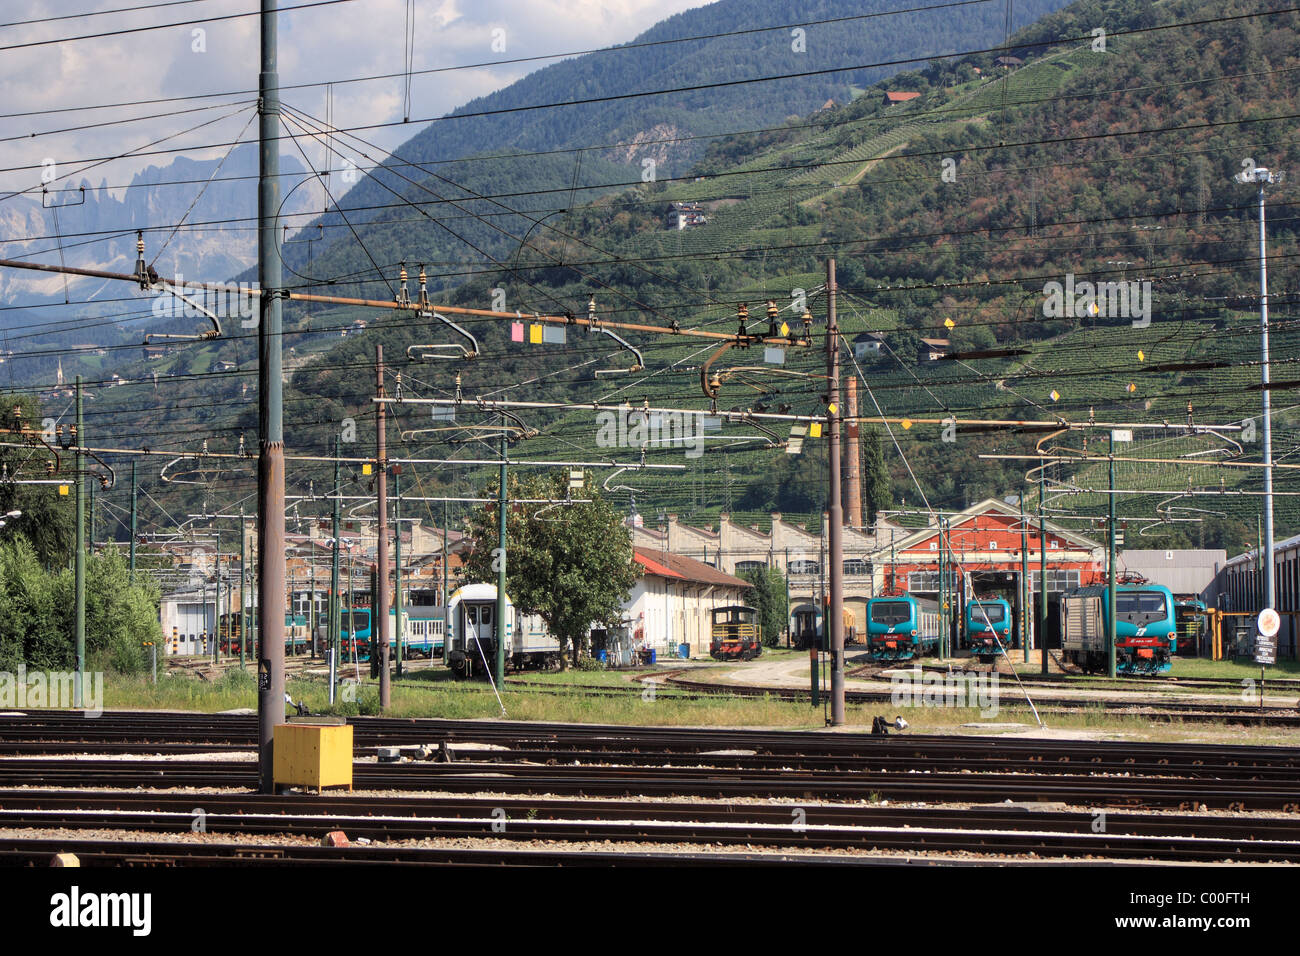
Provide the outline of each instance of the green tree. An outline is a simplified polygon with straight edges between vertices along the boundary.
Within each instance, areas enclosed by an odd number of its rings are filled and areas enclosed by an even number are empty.
[[[521,613],[539,615],[560,642],[562,666],[568,666],[570,648],[576,662],[594,624],[616,626],[622,619],[622,608],[638,575],[633,559],[630,530],[622,523],[621,514],[592,487],[580,492],[590,502],[547,508],[542,505],[511,505],[507,513],[506,570],[507,593]],[[465,566],[471,580],[495,582],[499,519],[495,503],[473,511],[467,533],[472,549]],[[564,499],[568,494],[568,472],[562,471],[547,474],[511,475],[507,482],[508,499]],[[492,482],[483,492],[483,497],[496,499],[500,482]]]
[[[751,605],[759,609],[763,644],[768,647],[777,647],[789,617],[786,579],[778,569],[770,567],[743,570],[738,576],[755,586],[749,598]]]
[[[149,659],[145,642],[159,640],[159,594],[152,582],[138,578],[132,583],[126,556],[115,546],[104,550],[87,562],[86,601],[87,659],[95,668],[115,670],[126,674],[144,671]]]
[[[34,550],[40,564],[50,567],[66,564],[70,558],[75,537],[73,499],[59,495],[56,486],[17,484],[24,479],[43,479],[47,477],[46,464],[54,459],[40,443],[28,448],[0,448],[0,472],[7,477],[0,484],[0,515],[19,510],[21,517],[6,519],[6,526],[0,530],[0,540],[11,540],[19,536],[25,537]],[[8,395],[0,407],[0,429],[15,431],[21,428],[40,428],[41,418],[38,404],[29,395]],[[60,474],[72,481],[71,461],[65,454]]]
[[[75,666],[75,584],[72,572],[65,568],[50,570],[43,568],[33,545],[20,535],[0,545],[0,669],[13,670],[21,662],[31,668],[61,670]],[[158,592],[151,582],[132,583],[124,556],[114,547],[89,558],[86,567],[86,643],[87,667],[91,670],[111,669],[127,673],[140,672],[148,659],[143,642],[158,640]]]
[[[12,671],[20,662],[34,668],[63,669],[73,663],[73,646],[71,640],[72,603],[64,597],[71,594],[71,573],[66,571],[50,572],[44,569],[31,543],[20,535],[0,545],[0,666]]]

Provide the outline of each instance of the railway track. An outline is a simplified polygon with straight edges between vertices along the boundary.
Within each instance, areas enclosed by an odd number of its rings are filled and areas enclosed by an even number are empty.
[[[1174,775],[1260,779],[1300,775],[1300,748],[928,735],[877,736],[828,732],[715,730],[493,721],[352,717],[356,753],[367,756],[378,746],[449,746],[454,756],[466,747],[477,761],[668,764],[767,769],[777,766],[812,769],[1000,770],[1026,773],[1069,772]],[[198,753],[253,749],[256,739],[256,718],[244,715],[181,715],[157,713],[112,712],[90,719],[76,712],[45,711],[31,716],[0,716],[0,754],[120,753]]]
[[[363,790],[465,793],[554,794],[608,797],[642,796],[719,798],[760,797],[817,800],[892,800],[957,803],[980,803],[1044,801],[1103,808],[1278,810],[1300,813],[1300,795],[1291,780],[1248,780],[1040,773],[865,771],[748,770],[712,767],[630,767],[613,765],[521,764],[499,762],[425,763],[395,766],[359,763],[354,768],[354,784]],[[254,761],[34,760],[0,758],[0,777],[8,786],[134,788],[256,788],[257,774]]]
[[[440,839],[490,839],[520,843],[597,842],[768,848],[783,850],[966,853],[1142,860],[1300,862],[1300,822],[1267,818],[1247,820],[1204,816],[1112,814],[1098,833],[1096,815],[999,808],[972,810],[888,808],[852,806],[773,807],[768,805],[539,800],[380,799],[231,796],[171,797],[155,795],[52,794],[0,791],[0,829],[96,831],[117,830],[140,834],[189,833],[200,809],[206,835],[318,837],[341,828],[350,838],[389,842]]]
[[[435,759],[353,764],[358,795],[258,794],[254,716],[111,712],[93,720],[75,712],[0,716],[0,863],[45,863],[53,852],[77,852],[86,865],[313,865],[323,863],[442,865],[542,865],[826,862],[896,862],[923,851],[926,862],[970,858],[1211,862],[1300,862],[1300,748],[759,731],[381,718],[352,719],[359,755],[377,746],[427,747]],[[305,845],[336,828],[373,843],[339,849]],[[206,836],[189,833],[200,807]],[[1251,816],[1260,811],[1283,811],[1296,816]],[[1235,815],[1209,814],[1206,809],[1243,811]],[[68,748],[90,755],[70,760]]]
[[[1295,709],[1277,706],[1258,707],[1245,704],[1220,704],[1196,701],[1129,701],[1101,698],[1054,698],[1037,701],[1035,705],[1040,715],[1072,715],[1082,711],[1104,710],[1110,715],[1143,717],[1151,720],[1293,728],[1300,728],[1300,714]],[[734,684],[717,684],[668,676],[667,683],[702,693],[716,693],[746,697],[763,697],[802,702],[811,700],[811,691],[800,688]],[[876,704],[893,706],[893,691],[846,689],[845,698],[847,704]],[[1000,703],[1000,713],[1028,713],[1028,706],[1018,699]]]

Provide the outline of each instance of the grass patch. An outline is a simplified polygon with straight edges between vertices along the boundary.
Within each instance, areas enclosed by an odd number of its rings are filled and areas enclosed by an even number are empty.
[[[505,686],[501,697],[510,720],[571,722],[639,726],[814,729],[824,728],[825,704],[815,710],[807,703],[768,698],[682,697],[663,687],[649,701],[640,694],[597,695],[579,688],[547,694],[548,685],[581,676],[594,691],[625,680],[629,672],[569,672],[565,674],[535,674],[527,687]],[[253,672],[234,669],[214,683],[189,675],[177,675],[153,684],[147,679],[108,675],[105,684],[105,706],[109,709],[145,709],[211,712],[258,706]],[[1112,714],[1100,703],[1068,715],[1049,714],[1044,720],[1051,730],[1089,732],[1140,740],[1297,746],[1300,742],[1300,730],[1155,722],[1137,716]],[[1023,702],[1004,700],[996,714],[982,714],[978,708],[883,704],[850,704],[846,709],[847,724],[859,733],[867,733],[875,716],[904,716],[913,734],[943,733],[966,734],[1015,733],[1036,728],[1033,716]],[[491,687],[484,682],[451,680],[442,669],[415,672],[393,683],[390,716],[456,719],[501,719],[501,708]],[[378,684],[366,681],[355,699],[329,707],[327,685],[320,679],[290,679],[287,690],[295,700],[304,702],[313,713],[353,716],[378,714]],[[1019,724],[1023,727],[963,727],[974,724]]]

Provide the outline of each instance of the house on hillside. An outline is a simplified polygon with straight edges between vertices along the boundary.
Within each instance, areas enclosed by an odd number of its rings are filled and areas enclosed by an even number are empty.
[[[697,202],[682,202],[678,201],[670,204],[670,208],[667,214],[667,224],[670,229],[683,230],[703,225],[708,221],[701,203]]]
[[[897,91],[888,91],[884,93],[883,105],[888,106],[917,99],[922,95],[919,92],[909,91],[895,92]]]
[[[855,337],[853,345],[854,355],[858,360],[872,360],[881,356],[884,346],[883,336],[873,333],[864,333]]]
[[[918,363],[922,364],[939,361],[945,357],[950,347],[950,340],[943,338],[922,338],[918,350]]]

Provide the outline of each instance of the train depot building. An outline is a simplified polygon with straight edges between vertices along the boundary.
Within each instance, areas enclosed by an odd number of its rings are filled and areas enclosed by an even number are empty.
[[[1043,554],[1039,521],[998,499],[986,499],[944,518],[942,538],[936,517],[920,528],[903,526],[900,513],[882,512],[872,527],[845,526],[843,536],[845,606],[851,627],[864,624],[866,603],[872,597],[906,593],[937,600],[941,558],[954,593],[962,600],[974,597],[1004,597],[1014,609],[1013,633],[1019,633],[1023,602],[1023,583],[1027,578],[1036,601]],[[686,556],[733,575],[755,567],[776,567],[787,577],[792,635],[812,627],[819,628],[829,588],[825,515],[817,533],[774,513],[770,517],[770,529],[736,523],[724,512],[717,525],[703,528],[685,525],[671,514],[660,528],[633,527],[635,546]],[[1059,643],[1057,609],[1061,595],[1069,589],[1106,582],[1106,549],[1102,543],[1048,521],[1046,525],[1046,577],[1049,609],[1047,634],[1050,647]]]

